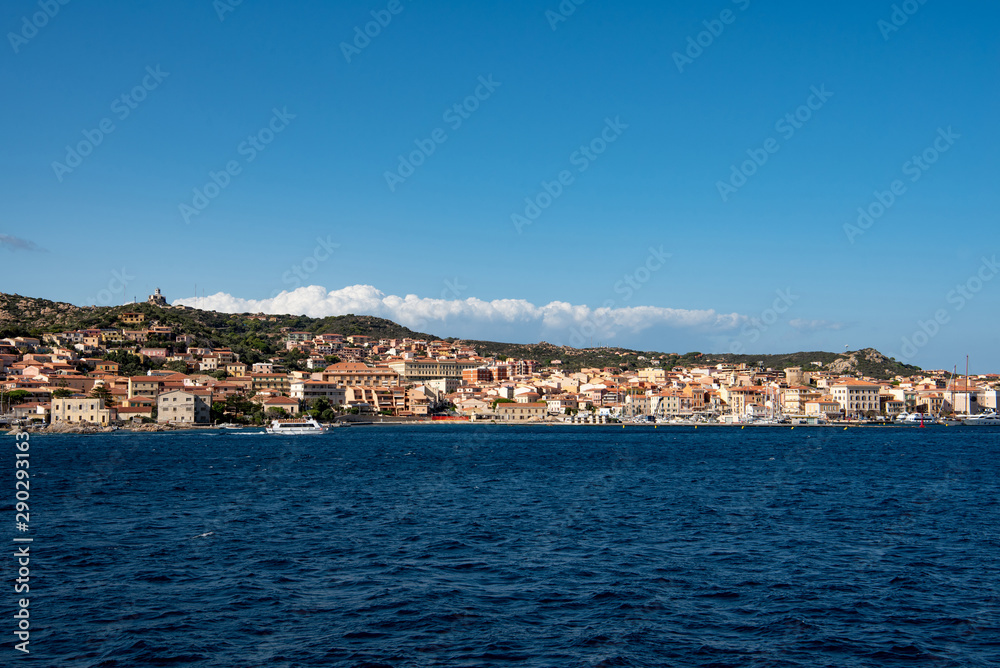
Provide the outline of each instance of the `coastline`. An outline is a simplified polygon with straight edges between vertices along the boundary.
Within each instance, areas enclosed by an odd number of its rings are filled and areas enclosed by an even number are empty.
[[[352,423],[351,427],[387,427],[440,425],[474,427],[550,427],[632,429],[691,429],[708,428],[792,430],[799,429],[833,429],[837,430],[860,429],[920,429],[918,425],[878,424],[806,424],[796,425],[707,423],[693,424],[660,424],[610,423],[604,424],[555,422],[551,421],[518,422],[456,421],[432,421],[422,420],[407,422],[397,421]],[[25,432],[34,435],[68,435],[91,436],[122,432],[147,434],[154,433],[181,433],[202,431],[226,433],[215,426],[207,425],[193,425],[189,426],[149,429],[122,427],[116,429],[96,428],[80,428],[51,430],[47,428],[25,430],[0,428],[0,436],[12,435]],[[961,427],[966,425],[926,425],[927,429],[936,428]],[[264,432],[264,427],[255,425],[239,429]]]

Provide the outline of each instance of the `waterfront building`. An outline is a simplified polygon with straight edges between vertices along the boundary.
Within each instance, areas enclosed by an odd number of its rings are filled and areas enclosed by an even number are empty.
[[[157,398],[157,422],[162,423],[195,424],[207,424],[211,422],[210,412],[212,395],[211,391],[178,390],[161,393]]]
[[[805,406],[807,402],[820,400],[822,394],[814,388],[803,386],[791,386],[783,390],[782,395],[782,408],[783,412],[789,415],[805,415],[806,411]]]
[[[869,382],[852,380],[833,383],[830,388],[834,399],[839,403],[842,411],[848,416],[863,414],[871,411],[877,413],[880,409],[879,394],[881,386]]]
[[[113,418],[111,409],[105,408],[103,400],[98,398],[92,398],[81,395],[75,395],[68,397],[52,398],[51,403],[51,414],[52,422],[80,423],[84,422],[98,425],[107,426]]]
[[[297,415],[300,410],[299,402],[292,398],[279,396],[270,398],[265,400],[262,405],[265,413],[270,410],[283,410],[290,415]]]
[[[496,406],[494,412],[498,421],[507,422],[532,421],[542,420],[546,416],[547,408],[547,404],[543,402],[535,403],[501,403]]]
[[[841,404],[829,398],[805,402],[805,415],[810,417],[835,418],[841,414],[842,410]]]

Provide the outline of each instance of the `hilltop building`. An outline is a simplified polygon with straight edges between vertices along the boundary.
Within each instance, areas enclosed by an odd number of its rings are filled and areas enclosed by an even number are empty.
[[[167,306],[167,300],[163,296],[161,292],[160,288],[156,288],[154,294],[149,296],[147,302],[151,305],[156,306],[163,307]]]

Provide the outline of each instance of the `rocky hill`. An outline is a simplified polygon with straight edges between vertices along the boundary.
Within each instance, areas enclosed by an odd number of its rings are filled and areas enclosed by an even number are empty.
[[[27,335],[29,331],[39,329],[42,324],[50,328],[63,329],[73,328],[84,309],[68,303],[54,302],[47,300],[0,293],[0,333],[7,332],[6,337],[15,332],[19,335]]]
[[[765,368],[783,369],[791,367],[801,367],[805,370],[823,370],[853,376],[859,373],[865,376],[881,379],[889,379],[899,376],[909,376],[919,372],[921,367],[901,363],[884,355],[872,348],[866,348],[861,350],[847,353],[836,353],[816,351],[774,355],[738,355],[730,354],[708,355],[706,357],[725,363],[744,363]]]
[[[846,356],[842,356],[828,366],[829,370],[847,375],[854,375],[859,373],[868,376],[873,376],[888,368],[898,368],[905,371],[918,370],[920,368],[900,364],[871,348],[867,348],[862,350],[850,353]]]

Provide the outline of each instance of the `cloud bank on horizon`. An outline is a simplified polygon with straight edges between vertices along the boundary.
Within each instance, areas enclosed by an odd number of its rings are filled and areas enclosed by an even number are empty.
[[[502,299],[487,301],[474,298],[448,300],[421,297],[411,294],[404,296],[388,295],[371,285],[356,285],[329,291],[321,286],[314,285],[283,292],[267,299],[244,299],[223,292],[201,297],[176,299],[173,304],[227,313],[254,313],[303,315],[316,318],[349,314],[370,315],[389,319],[417,331],[427,331],[445,325],[455,330],[449,334],[472,339],[494,333],[511,334],[511,326],[524,337],[531,332],[574,346],[582,345],[595,337],[605,341],[624,333],[636,334],[653,326],[716,333],[730,332],[746,322],[746,316],[737,313],[721,314],[713,310],[690,310],[647,306],[621,307],[608,306],[595,308],[556,301],[540,306],[523,299]]]

